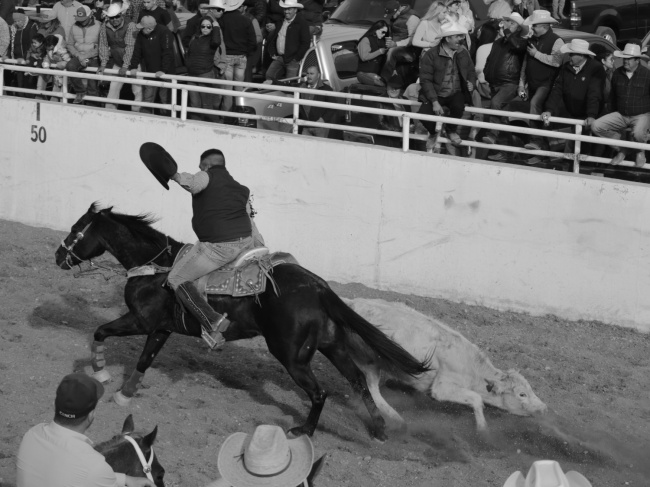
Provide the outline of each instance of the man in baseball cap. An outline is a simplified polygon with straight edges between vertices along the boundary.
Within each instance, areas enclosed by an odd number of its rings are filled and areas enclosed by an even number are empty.
[[[123,487],[155,487],[154,483],[145,478],[137,478],[114,472],[102,455],[93,448],[93,442],[84,434],[94,421],[97,404],[104,393],[104,388],[100,382],[84,374],[75,373],[65,376],[56,390],[54,420],[50,423],[43,423],[33,427],[24,436],[17,455],[17,487],[65,486],[81,485],[90,487],[108,485]]]

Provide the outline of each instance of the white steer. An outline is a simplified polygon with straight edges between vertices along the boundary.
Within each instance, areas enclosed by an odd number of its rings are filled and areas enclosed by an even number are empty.
[[[485,353],[459,333],[440,321],[430,318],[401,303],[388,302],[380,299],[358,299],[344,300],[351,308],[377,327],[419,360],[430,359],[431,370],[419,376],[395,375],[394,377],[439,401],[448,401],[468,405],[473,408],[478,430],[485,430],[487,425],[483,412],[484,402],[517,415],[524,416],[545,412],[548,408],[535,394],[527,380],[513,368],[505,372],[494,367]],[[372,396],[383,415],[401,423],[403,419],[392,407],[388,405],[379,393],[380,368],[370,360],[368,363],[357,363],[365,375]]]

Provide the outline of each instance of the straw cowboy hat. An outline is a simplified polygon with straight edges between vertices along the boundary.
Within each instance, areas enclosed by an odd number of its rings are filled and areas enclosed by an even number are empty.
[[[42,23],[47,23],[57,19],[57,14],[52,11],[48,11],[46,12],[42,12],[39,14],[30,18],[32,18],[32,20]]]
[[[569,43],[564,45],[560,48],[560,52],[565,53],[572,53],[593,56],[595,56],[595,53],[589,50],[589,42],[581,39],[574,39]]]
[[[111,3],[106,12],[106,16],[110,18],[114,17],[118,15],[123,14],[127,11],[130,5],[128,2],[124,1],[125,2],[119,2]]]
[[[280,427],[271,425],[259,425],[252,435],[239,432],[232,435],[225,440],[218,455],[218,469],[222,477],[233,487],[283,487],[300,485],[308,476],[312,467],[314,455],[312,443],[308,436],[303,436],[288,441],[284,432]]]
[[[436,38],[442,38],[454,35],[468,35],[468,30],[456,22],[447,22],[441,25],[441,33]]]
[[[305,7],[300,3],[294,0],[280,0],[279,5],[282,8],[296,8],[301,9]]]
[[[201,7],[205,9],[216,8],[222,9],[226,11],[233,11],[239,9],[243,4],[245,0],[209,0],[209,4],[203,4]]]
[[[527,18],[524,22],[524,24],[529,26],[537,24],[557,24],[558,20],[554,19],[549,11],[545,10],[534,10],[532,15]]]
[[[526,36],[528,33],[529,29],[525,22],[524,18],[518,13],[515,12],[511,14],[512,15],[502,17],[502,20],[508,20],[513,21],[518,24],[521,28],[521,30],[522,36]]]
[[[541,460],[533,463],[525,479],[520,471],[513,473],[507,480],[503,487],[592,487],[592,484],[583,476],[579,472],[571,471],[565,474],[562,470],[558,462],[550,460]]]
[[[641,58],[645,60],[649,60],[648,56],[643,54],[639,45],[635,44],[626,44],[623,51],[614,51],[613,55],[617,57],[626,59],[633,58]]]

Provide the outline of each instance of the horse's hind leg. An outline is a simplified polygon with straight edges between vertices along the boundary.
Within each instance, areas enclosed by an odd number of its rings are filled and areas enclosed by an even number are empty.
[[[110,373],[105,369],[104,342],[106,338],[116,336],[129,336],[145,334],[145,332],[138,326],[138,322],[135,316],[131,312],[127,312],[125,315],[115,320],[100,326],[94,331],[94,340],[91,346],[91,362],[93,370],[93,377],[102,382],[108,382],[111,378]]]
[[[151,333],[148,337],[135,370],[129,378],[124,384],[121,390],[116,392],[113,397],[114,401],[119,405],[124,406],[128,405],[136,392],[142,381],[146,371],[151,365],[153,361],[166,342],[171,332],[166,330],[158,330]]]
[[[374,401],[384,418],[390,419],[399,429],[403,430],[406,428],[406,424],[404,420],[385,400],[381,394],[379,386],[381,377],[380,378],[381,371],[375,364],[365,365],[357,364],[363,373],[365,377],[368,389]]]

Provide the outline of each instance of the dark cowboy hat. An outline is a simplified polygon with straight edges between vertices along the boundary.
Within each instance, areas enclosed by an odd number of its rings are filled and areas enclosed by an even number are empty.
[[[158,181],[169,191],[168,180],[179,171],[176,163],[169,153],[162,147],[156,143],[149,142],[142,144],[139,152],[141,160]]]

